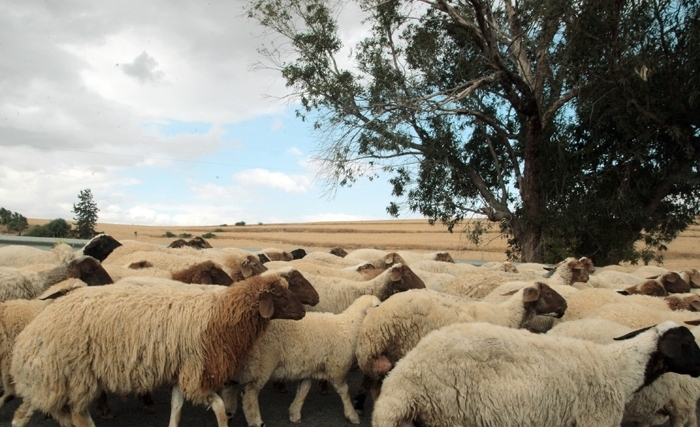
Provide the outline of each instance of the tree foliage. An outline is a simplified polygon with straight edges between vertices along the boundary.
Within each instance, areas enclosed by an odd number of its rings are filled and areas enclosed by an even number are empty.
[[[75,230],[76,236],[83,239],[89,239],[96,235],[95,226],[97,222],[99,209],[93,199],[92,193],[90,189],[85,189],[80,191],[78,197],[79,201],[78,204],[73,204],[72,212],[76,215],[74,217],[76,229]]]
[[[70,237],[72,225],[62,218],[58,218],[42,225],[36,225],[29,229],[25,236],[38,237],[61,238],[66,238]]]
[[[399,215],[403,206],[451,228],[472,215],[487,216],[510,237],[511,255],[527,261],[556,261],[567,255],[590,255],[597,263],[649,260],[698,215],[700,145],[698,104],[698,3],[690,1],[662,0],[579,1],[573,0],[427,0],[419,2],[392,0],[333,3],[328,0],[255,0],[247,13],[277,37],[260,49],[265,65],[279,71],[300,102],[299,117],[313,120],[323,139],[318,153],[329,182],[346,186],[365,174],[375,178],[379,168],[389,174],[396,201],[387,208],[392,215]],[[340,38],[338,20],[344,5],[360,6],[368,35],[353,47],[349,58]]]
[[[16,231],[20,237],[22,232],[28,228],[28,219],[21,214],[17,212],[13,212],[2,207],[0,210],[0,225],[4,225],[7,231]]]

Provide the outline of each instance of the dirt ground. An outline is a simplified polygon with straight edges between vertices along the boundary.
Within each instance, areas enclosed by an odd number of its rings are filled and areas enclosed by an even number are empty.
[[[349,250],[360,248],[374,248],[388,250],[414,250],[420,252],[447,250],[457,259],[484,261],[505,261],[506,241],[494,227],[484,236],[479,247],[470,242],[462,231],[465,227],[457,228],[451,234],[444,226],[437,224],[432,226],[425,220],[388,220],[381,221],[258,224],[251,224],[243,226],[228,225],[188,227],[162,226],[148,226],[98,223],[96,230],[108,233],[119,240],[129,239],[163,244],[167,244],[178,237],[164,237],[167,232],[179,236],[186,233],[196,237],[210,232],[216,236],[206,239],[215,247],[230,246],[255,249],[270,248],[290,249],[303,248],[308,251],[326,251],[337,245]],[[670,244],[664,256],[664,266],[671,269],[700,268],[700,224],[692,226]],[[30,225],[41,224],[49,220],[29,220]]]

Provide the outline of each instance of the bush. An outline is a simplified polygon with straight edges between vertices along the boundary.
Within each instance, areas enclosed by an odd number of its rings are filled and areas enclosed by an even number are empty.
[[[238,221],[240,222],[236,222],[235,225],[236,226],[244,226],[246,225],[245,221]]]
[[[172,238],[177,236],[173,233],[169,231],[166,231],[164,235],[163,236],[163,237]]]
[[[225,230],[221,228],[216,228],[212,231],[215,232],[224,232]]]
[[[31,228],[26,234],[27,236],[36,237],[63,238],[66,238],[70,236],[72,225],[65,220],[60,218],[57,218],[46,224],[40,226],[36,225]]]
[[[224,227],[228,226],[228,225],[224,223],[224,224],[219,225],[222,227]]]
[[[192,237],[192,234],[188,233],[182,233],[177,237],[184,238],[188,238]]]
[[[200,237],[207,239],[216,238],[216,235],[210,232],[208,232],[204,234]]]

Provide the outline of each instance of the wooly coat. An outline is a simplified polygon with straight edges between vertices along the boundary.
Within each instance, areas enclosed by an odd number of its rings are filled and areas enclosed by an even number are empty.
[[[211,405],[220,427],[226,426],[227,419],[223,402],[215,391],[242,366],[250,350],[267,328],[271,318],[301,319],[305,313],[302,304],[279,276],[273,276],[255,277],[219,291],[202,290],[196,285],[173,287],[165,285],[142,286],[123,283],[98,288],[90,287],[76,290],[47,307],[17,337],[13,354],[11,372],[16,384],[16,392],[25,399],[13,418],[13,425],[24,427],[35,410],[51,414],[61,425],[91,426],[92,422],[88,408],[103,390],[120,394],[144,393],[164,385],[173,385],[173,405],[170,426],[178,425],[183,397],[197,404]]]
[[[306,307],[307,311],[341,313],[362,295],[373,295],[384,301],[392,295],[412,289],[421,289],[425,288],[424,282],[407,266],[399,264],[391,267],[375,278],[367,281],[361,282],[339,278],[318,276],[307,274],[305,275],[319,294],[319,303],[313,307]]]
[[[37,272],[9,267],[0,267],[0,302],[15,299],[33,299],[53,285],[69,278],[77,278],[90,285],[100,285],[114,282],[101,265],[99,261],[89,256],[82,256],[67,263],[50,269]]]
[[[646,330],[638,331],[621,338],[626,338],[614,344],[602,345],[575,339],[536,334],[489,324],[471,323],[454,324],[429,334],[399,362],[385,380],[372,415],[372,426],[379,427],[426,425],[436,427],[460,426],[487,427],[573,426],[602,427],[617,427],[621,424],[625,404],[640,387],[650,384],[666,371],[700,376],[700,350],[689,330],[672,322],[667,322]]]
[[[67,244],[58,244],[49,251],[22,245],[9,245],[0,248],[0,266],[15,267],[21,267],[33,264],[49,264],[60,265],[85,255],[90,256],[101,262],[111,254],[111,253],[122,244],[110,236],[105,234],[99,234],[91,239],[84,247],[79,250],[75,251]]]
[[[310,388],[312,379],[328,380],[339,394],[343,404],[344,415],[352,424],[357,424],[361,421],[353,408],[346,379],[347,374],[355,362],[355,346],[361,323],[369,309],[380,304],[379,299],[371,295],[365,295],[360,297],[341,314],[325,313],[309,313],[299,321],[280,320],[271,322],[269,329],[250,354],[244,366],[235,378],[242,388],[243,409],[249,426],[261,427],[263,425],[258,402],[258,395],[263,386],[270,380],[301,380],[294,400],[289,408],[289,420],[296,423],[301,422],[301,409]],[[227,404],[230,413],[235,411],[236,396],[228,393],[234,399]]]

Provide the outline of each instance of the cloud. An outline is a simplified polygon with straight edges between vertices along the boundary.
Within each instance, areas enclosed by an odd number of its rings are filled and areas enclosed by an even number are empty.
[[[299,149],[295,147],[292,147],[286,150],[287,155],[288,154],[297,156],[301,156],[304,154]]]
[[[162,71],[156,69],[158,63],[154,58],[150,57],[146,51],[143,51],[140,55],[136,57],[132,63],[122,64],[121,67],[124,73],[137,79],[140,83],[153,82],[163,79],[164,75]]]
[[[286,192],[297,193],[305,193],[311,189],[313,185],[313,180],[309,177],[305,175],[297,174],[292,175],[279,172],[274,172],[264,169],[257,168],[255,169],[250,169],[234,174],[233,179],[242,185],[246,186],[265,187],[282,190]]]

